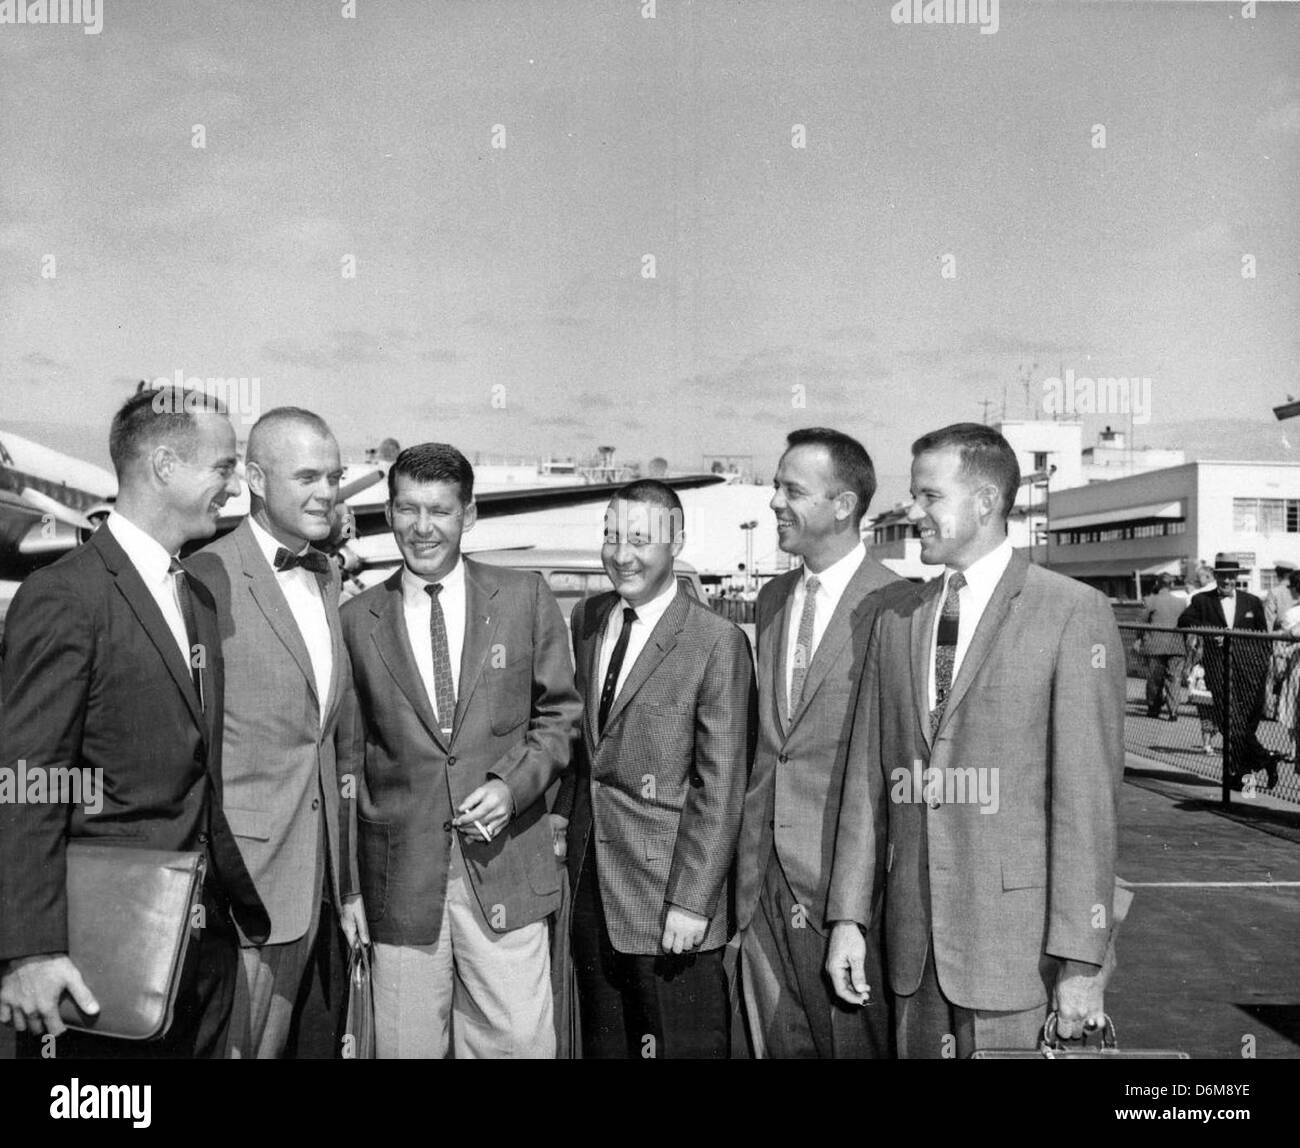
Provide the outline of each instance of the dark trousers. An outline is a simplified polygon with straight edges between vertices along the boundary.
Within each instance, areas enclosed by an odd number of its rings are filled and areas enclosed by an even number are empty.
[[[606,925],[594,857],[594,844],[588,844],[572,917],[572,947],[577,983],[584,1059],[727,1059],[730,1049],[730,1007],[722,948],[688,954],[645,955],[620,953],[613,948]]]
[[[1177,717],[1180,705],[1180,681],[1184,659],[1183,655],[1154,655],[1148,655],[1148,673],[1146,687],[1146,697],[1147,713],[1149,717],[1159,717],[1162,697],[1167,704],[1171,716]]]
[[[226,912],[206,891],[203,900],[207,926],[192,937],[188,946],[170,1028],[162,1039],[147,1041],[114,1039],[70,1029],[56,1039],[54,1056],[59,1059],[218,1059],[224,1057],[238,971],[239,954],[237,936]],[[15,1050],[17,1059],[42,1059],[42,1037],[19,1032]]]
[[[800,1058],[873,1059],[891,1056],[890,1004],[882,968],[879,927],[866,934],[865,972],[872,998],[865,1006],[851,1007],[838,999],[824,970],[828,939],[807,923],[806,914],[790,887],[774,848],[753,917],[741,941],[741,960],[745,1000],[757,1055],[763,1058],[789,1059]]]

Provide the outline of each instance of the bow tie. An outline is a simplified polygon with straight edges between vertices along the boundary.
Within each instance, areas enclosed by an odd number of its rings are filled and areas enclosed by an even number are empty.
[[[273,562],[275,569],[280,572],[292,569],[299,566],[311,572],[318,574],[324,574],[328,572],[329,566],[329,557],[322,552],[309,548],[301,555],[293,554],[283,547],[279,547],[276,552]]]

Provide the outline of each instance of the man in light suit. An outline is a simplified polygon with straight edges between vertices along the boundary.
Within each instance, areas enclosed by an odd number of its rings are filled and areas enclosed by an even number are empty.
[[[457,1058],[554,1057],[556,1049],[546,918],[561,905],[561,875],[545,793],[567,768],[581,707],[573,682],[568,641],[559,607],[538,575],[486,566],[461,557],[460,536],[475,524],[472,468],[459,450],[430,442],[404,450],[389,469],[387,515],[405,563],[389,580],[346,602],[341,612],[359,710],[345,771],[359,775],[358,864],[370,932],[375,941],[374,976],[377,1050],[381,1057],[444,1057],[451,1048]]]
[[[863,654],[876,609],[911,587],[871,558],[861,542],[860,525],[876,487],[873,465],[862,444],[838,431],[818,428],[792,432],[776,473],[772,502],[781,549],[803,559],[803,565],[763,586],[757,602],[759,745],[747,790],[737,862],[737,909],[745,1006],[756,1055],[772,1057],[887,1057],[890,1034],[884,999],[869,1009],[849,1009],[837,999],[822,974],[826,940],[825,908],[847,742]]]
[[[239,493],[235,433],[220,404],[199,393],[168,387],[131,396],[114,417],[108,445],[120,487],[114,510],[88,542],[25,580],[8,613],[1,658],[0,766],[11,771],[22,761],[30,772],[89,771],[98,776],[99,808],[62,799],[34,803],[0,802],[0,1021],[17,1029],[19,1056],[50,1056],[43,1034],[57,1038],[52,1052],[61,1057],[147,1058],[216,1057],[222,1055],[237,976],[238,950],[233,920],[248,937],[265,938],[270,924],[222,811],[222,705],[224,684],[215,605],[207,589],[176,560],[184,543],[212,536],[224,502]],[[68,954],[67,847],[78,840],[120,848],[199,852],[206,857],[202,927],[187,949],[171,1027],[153,1041],[118,1040],[80,1031],[66,1032],[58,1008],[64,993],[91,1019],[100,1007]]]
[[[359,933],[367,939],[358,893],[353,831],[340,831],[341,820],[355,816],[354,785],[341,799],[334,740],[341,700],[352,688],[338,613],[339,571],[323,552],[312,547],[329,536],[342,471],[336,440],[320,416],[297,408],[276,408],[263,415],[249,433],[245,469],[251,493],[251,514],[233,531],[192,557],[190,567],[212,592],[217,605],[226,675],[223,766],[226,816],[271,919],[271,934],[261,945],[241,937],[242,975],[238,982],[228,1050],[229,1057],[272,1059],[284,1055],[295,1003],[314,948],[325,886],[349,942]]]
[[[916,602],[880,614],[875,625],[851,738],[827,914],[834,923],[826,969],[842,999],[852,1004],[879,995],[879,973],[864,967],[865,934],[879,918],[883,882],[887,964],[895,1001],[898,1056],[905,1058],[966,1057],[978,1049],[1034,1049],[1051,999],[1064,1038],[1103,1020],[1104,962],[1113,921],[1117,794],[1124,763],[1125,659],[1108,600],[1090,587],[1029,563],[1009,546],[1005,524],[1020,482],[1013,449],[993,428],[966,423],[929,433],[913,444],[911,521],[920,529],[922,560],[945,568]]]
[[[1176,722],[1181,702],[1180,685],[1186,651],[1183,635],[1162,631],[1142,632],[1142,652],[1146,659],[1148,676],[1146,690],[1147,717],[1160,717],[1162,697],[1169,710],[1168,720]],[[1173,595],[1173,576],[1163,573],[1158,579],[1156,592],[1145,602],[1144,623],[1174,629],[1188,602]]]
[[[727,1058],[730,1047],[730,1006],[722,949],[732,934],[730,878],[753,742],[754,670],[748,642],[739,628],[678,589],[673,563],[683,544],[681,502],[671,487],[645,479],[620,489],[607,510],[602,560],[615,589],[577,605],[571,619],[578,688],[587,703],[576,770],[565,777],[554,812],[569,819],[567,859],[574,896],[572,935],[585,1058]]]

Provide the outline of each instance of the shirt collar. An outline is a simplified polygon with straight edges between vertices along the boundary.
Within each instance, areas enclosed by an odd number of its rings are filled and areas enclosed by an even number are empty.
[[[650,629],[654,628],[672,603],[678,591],[675,574],[665,591],[641,606],[634,607],[619,595],[613,617],[619,618],[621,624],[621,611],[629,607],[635,609],[638,622],[644,624]]]
[[[154,538],[115,508],[107,517],[105,524],[143,578],[149,583],[154,584],[162,582],[168,577],[173,556]]]
[[[978,595],[983,598],[991,597],[994,589],[1009,565],[1013,552],[1009,537],[991,551],[970,565],[964,572],[966,585],[973,588]],[[950,568],[945,570],[945,594],[948,582],[956,571]]]
[[[289,549],[276,540],[272,534],[263,527],[250,515],[248,519],[255,540],[268,563],[274,568],[276,554],[280,549]],[[305,554],[309,548],[309,544],[305,544],[296,554],[300,555]]]
[[[838,560],[819,573],[814,574],[805,566],[802,574],[801,583],[806,594],[808,580],[813,577],[817,578],[822,589],[830,598],[837,599],[842,595],[848,584],[861,565],[866,555],[865,545],[859,544]]]
[[[464,592],[465,568],[463,557],[458,555],[455,565],[443,578],[433,583],[415,574],[404,564],[402,568],[401,584],[404,597],[407,601],[427,600],[426,586],[433,584],[441,584],[444,588],[444,596],[448,593]]]

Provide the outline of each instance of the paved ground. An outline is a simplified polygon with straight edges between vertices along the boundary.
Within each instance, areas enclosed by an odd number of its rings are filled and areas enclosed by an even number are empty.
[[[1249,1045],[1258,1058],[1300,1058],[1300,963],[1295,952],[1300,941],[1300,810],[1265,795],[1250,801],[1236,800],[1227,812],[1218,807],[1218,785],[1163,763],[1130,755],[1121,797],[1120,876],[1134,886],[1135,899],[1119,940],[1120,967],[1107,1002],[1123,1044],[1132,1047],[1178,1047],[1198,1058],[1239,1058]],[[319,1057],[331,1055],[329,1018],[317,992],[304,1022],[301,1055]],[[0,1060],[12,1055],[9,1042],[0,1035]]]

